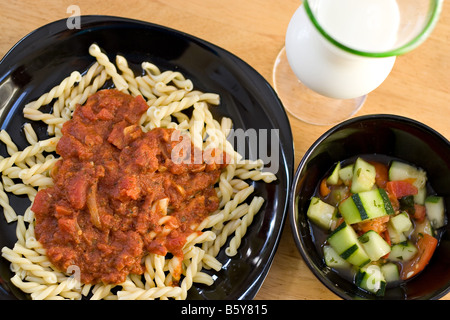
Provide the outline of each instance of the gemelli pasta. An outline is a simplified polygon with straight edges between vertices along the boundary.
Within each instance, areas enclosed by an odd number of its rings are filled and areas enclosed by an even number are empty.
[[[97,44],[91,44],[89,52],[96,62],[83,74],[75,70],[58,85],[23,108],[24,117],[31,121],[41,121],[47,125],[48,139],[40,140],[30,123],[24,124],[23,131],[29,146],[20,151],[5,130],[0,132],[0,140],[6,147],[9,156],[0,159],[2,178],[0,185],[0,204],[3,209],[4,217],[8,223],[16,222],[17,241],[12,248],[2,247],[2,256],[10,262],[14,276],[10,279],[14,285],[35,299],[150,299],[186,299],[188,291],[194,283],[213,284],[214,278],[204,270],[220,271],[222,264],[216,257],[225,244],[230,240],[225,252],[229,256],[235,256],[247,229],[264,204],[264,198],[253,195],[254,187],[248,181],[260,180],[269,183],[277,179],[273,173],[263,171],[263,161],[244,160],[227,139],[233,124],[230,118],[214,119],[209,108],[220,104],[220,95],[195,90],[193,83],[179,72],[171,71],[161,72],[159,68],[150,62],[142,62],[142,74],[135,76],[124,56],[117,56],[114,64]],[[228,155],[227,165],[221,173],[215,187],[220,207],[197,225],[191,226],[195,230],[187,238],[183,248],[183,257],[147,253],[143,259],[144,273],[140,275],[129,273],[122,284],[85,284],[80,282],[79,271],[75,265],[67,270],[58,270],[47,257],[45,248],[35,237],[35,215],[30,206],[23,212],[18,213],[10,206],[7,193],[27,196],[32,204],[38,191],[53,186],[51,173],[59,159],[55,155],[56,147],[61,137],[63,124],[71,119],[77,105],[82,105],[108,82],[112,81],[115,89],[134,97],[142,96],[148,106],[138,123],[145,133],[155,128],[175,129],[188,137],[195,147],[205,150],[213,148],[223,151]],[[170,214],[158,220],[159,225],[169,224]],[[51,112],[41,111],[41,107],[52,104]],[[167,203],[161,199],[157,205],[167,209]],[[180,278],[176,270],[181,270],[182,274]]]

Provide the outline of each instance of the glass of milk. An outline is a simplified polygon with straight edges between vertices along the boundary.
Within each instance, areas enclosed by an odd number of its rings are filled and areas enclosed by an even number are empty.
[[[394,66],[396,56],[409,52],[423,42],[431,32],[437,21],[443,4],[443,0],[304,0],[291,19],[286,33],[285,46],[278,56],[274,66],[273,80],[275,88],[286,109],[294,116],[308,123],[320,125],[331,125],[351,117],[361,108],[368,94],[379,86],[386,78]]]

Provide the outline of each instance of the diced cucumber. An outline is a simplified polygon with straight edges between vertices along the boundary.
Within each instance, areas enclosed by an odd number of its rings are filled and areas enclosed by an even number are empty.
[[[388,215],[392,215],[395,214],[393,207],[388,195],[387,194],[385,190],[380,188],[379,190],[380,194],[381,198],[382,197],[384,205],[386,212]]]
[[[381,195],[380,190],[385,190],[381,189],[377,189],[373,190],[359,193],[359,197],[364,207],[366,212],[369,219],[373,219],[387,215],[385,203],[384,199]]]
[[[371,261],[376,261],[387,254],[390,253],[391,249],[390,245],[376,232],[373,230],[369,230],[358,238],[365,251],[369,257]]]
[[[367,219],[367,215],[364,208],[361,203],[357,194],[346,199],[339,204],[338,208],[340,213],[344,219],[348,224],[351,224],[359,222],[365,219]],[[355,203],[354,198],[357,198],[356,201]]]
[[[415,221],[415,227],[413,232],[411,236],[415,238],[417,238],[424,234],[428,234],[432,236],[434,236],[434,230],[429,220],[425,217],[424,221],[420,222]]]
[[[387,228],[388,233],[392,244],[397,244],[406,241],[406,237],[404,234],[404,233],[396,231],[392,226],[390,223],[388,223]]]
[[[334,250],[344,259],[353,265],[361,267],[370,262],[370,259],[359,242],[358,237],[356,233],[352,227],[344,222],[336,228],[330,235],[327,240]]]
[[[390,218],[389,222],[396,231],[400,233],[406,232],[412,229],[413,225],[410,219],[408,214],[406,212],[402,212],[402,213]]]
[[[411,179],[415,179],[414,184],[419,190],[425,186],[427,179],[426,173],[424,170],[400,161],[392,161],[390,166],[388,175],[390,181],[402,180]]]
[[[339,172],[341,167],[340,162],[338,162],[334,169],[332,173],[327,179],[327,183],[330,185],[337,185],[339,181]]]
[[[379,266],[371,264],[369,266],[361,268],[358,272],[355,278],[355,284],[359,287],[365,290],[375,294],[378,296],[383,296],[385,292],[386,282],[382,272]]]
[[[341,257],[339,255],[330,245],[325,245],[323,248],[325,262],[327,266],[338,269],[343,268],[347,268],[351,267],[351,264]]]
[[[444,205],[444,201],[443,197],[437,196],[430,196],[425,199],[426,214],[433,228],[437,229],[446,225],[445,209]]]
[[[307,213],[307,217],[314,223],[324,230],[329,230],[331,226],[333,219],[335,215],[336,209],[335,207],[328,204],[317,197],[312,197]]]
[[[373,190],[367,191],[354,194],[350,197],[341,202],[338,208],[345,221],[349,224],[357,223],[368,219],[372,219],[387,215],[386,207],[389,204],[385,204],[385,198],[384,200],[379,191],[383,189],[375,189]]]
[[[340,169],[339,174],[339,178],[344,182],[347,186],[352,179],[353,177],[353,168],[354,168],[353,164],[352,164]]]
[[[352,193],[357,193],[365,191],[368,191],[372,189],[375,183],[376,171],[374,166],[360,158],[358,158],[354,165],[353,171],[352,184],[351,189]]]
[[[413,196],[415,204],[416,203],[422,205],[424,205],[427,193],[426,187],[425,186],[423,187],[418,189],[418,193],[417,194]]]
[[[411,259],[415,256],[418,251],[415,245],[409,241],[405,241],[392,246],[391,251],[391,252],[388,259],[391,261],[407,261]]]
[[[381,266],[381,271],[384,277],[386,282],[388,283],[400,280],[400,278],[399,269],[397,265],[391,262],[389,262]]]
[[[339,185],[341,186],[336,186],[332,188],[330,194],[327,199],[328,203],[335,206],[340,203],[343,199],[346,199],[349,195],[349,189],[348,187],[344,185]]]

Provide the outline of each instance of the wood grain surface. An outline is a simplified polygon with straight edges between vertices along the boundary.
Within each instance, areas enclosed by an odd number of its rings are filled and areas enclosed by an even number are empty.
[[[272,84],[272,67],[279,51],[283,48],[286,29],[291,17],[301,2],[297,0],[158,0],[106,0],[102,1],[72,0],[42,0],[38,1],[26,0],[1,0],[0,5],[0,58],[19,40],[33,30],[55,20],[67,18],[72,14],[67,12],[69,5],[76,4],[80,9],[81,15],[97,14],[119,16],[147,21],[176,29],[193,35],[215,44],[235,54],[253,67]],[[406,116],[427,124],[449,139],[450,135],[449,117],[450,111],[450,7],[447,2],[444,6],[439,22],[431,35],[420,47],[405,55],[398,57],[392,72],[383,84],[369,95],[363,107],[355,116],[377,113],[388,113]],[[302,259],[293,241],[288,218],[287,219],[280,244],[270,271],[255,299],[340,299],[315,278]],[[309,125],[290,116],[290,122],[294,136],[295,154],[295,165],[297,166],[305,152],[314,141],[330,127]],[[450,299],[449,293],[443,299]]]

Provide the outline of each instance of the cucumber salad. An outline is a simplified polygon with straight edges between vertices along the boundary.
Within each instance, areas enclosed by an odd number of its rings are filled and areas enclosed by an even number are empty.
[[[384,296],[386,287],[395,286],[414,277],[424,269],[430,260],[438,244],[438,230],[447,224],[443,197],[434,194],[427,185],[427,174],[422,168],[394,159],[387,164],[358,157],[353,163],[343,165],[345,161],[337,163],[329,175],[320,182],[307,210],[307,216],[310,221],[325,233],[326,237],[321,247],[326,265],[343,274],[350,274],[354,284],[365,291],[378,296]]]

